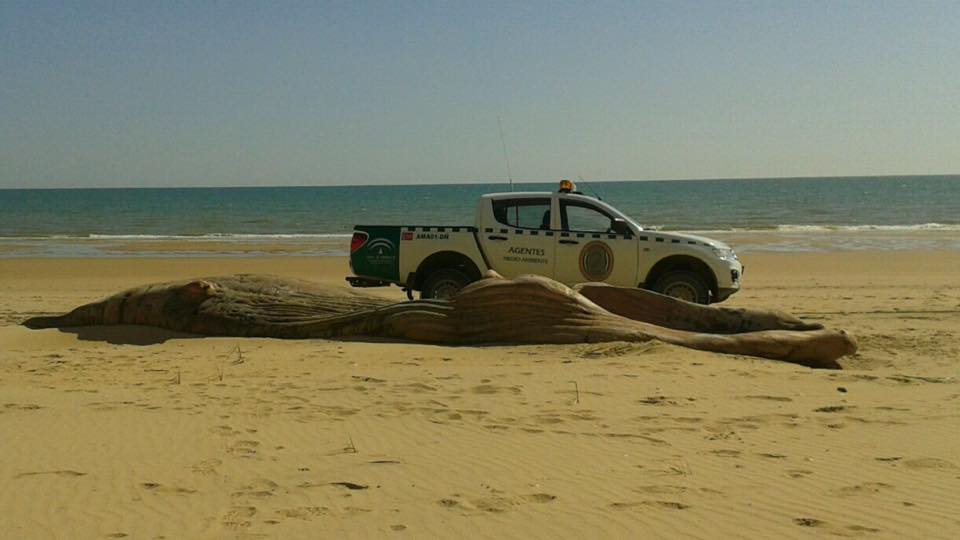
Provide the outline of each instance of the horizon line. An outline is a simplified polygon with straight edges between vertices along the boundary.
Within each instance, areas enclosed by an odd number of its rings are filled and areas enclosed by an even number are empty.
[[[248,189],[281,188],[372,187],[446,186],[465,185],[509,185],[508,179],[499,179],[495,181],[484,180],[420,183],[402,183],[330,184],[226,185],[166,186],[118,186],[54,187],[0,187],[0,191],[27,190],[90,190],[135,189],[161,190],[166,189]],[[685,178],[645,179],[580,179],[585,183],[673,182],[742,180],[747,181],[782,180],[872,179],[883,179],[907,177],[919,178],[946,177],[956,177],[960,180],[960,173],[900,174],[865,175],[815,176],[764,176]],[[514,180],[512,184],[552,184],[560,181],[536,180]]]

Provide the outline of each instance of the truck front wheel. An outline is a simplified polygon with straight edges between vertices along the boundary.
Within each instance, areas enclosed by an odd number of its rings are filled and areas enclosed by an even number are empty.
[[[421,293],[421,299],[447,299],[453,296],[461,289],[471,282],[470,278],[465,274],[459,270],[451,268],[446,268],[437,270],[428,275],[424,281]]]
[[[710,293],[709,287],[704,279],[694,272],[683,270],[668,272],[659,278],[655,283],[652,290],[662,294],[690,302],[702,304],[708,304],[710,299],[709,293]]]

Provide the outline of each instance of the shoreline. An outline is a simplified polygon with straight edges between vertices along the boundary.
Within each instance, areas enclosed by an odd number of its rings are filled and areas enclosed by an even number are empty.
[[[277,256],[346,256],[349,252],[350,234],[325,235],[252,235],[193,237],[156,237],[36,238],[0,238],[0,259],[19,258],[119,258],[136,257],[147,258],[213,256],[248,257]],[[836,229],[812,227],[800,230],[674,231],[706,236],[732,246],[739,254],[758,253],[816,253],[881,251],[892,252],[925,250],[932,251],[960,251],[960,229],[947,228],[921,229]]]
[[[170,272],[176,280],[190,269],[232,269],[228,272],[243,273],[270,272],[297,277],[313,274],[323,281],[330,281],[332,272],[342,269],[344,278],[349,274],[349,257],[337,254],[292,256],[268,251],[261,255],[247,256],[233,256],[215,252],[177,255],[165,254],[143,256],[135,253],[124,257],[0,257],[0,280],[43,279],[53,276],[97,279],[135,274],[147,276]],[[880,277],[885,274],[900,276],[905,273],[914,273],[918,276],[942,275],[952,277],[960,264],[960,251],[918,248],[897,250],[870,249],[841,251],[807,252],[748,252],[739,258],[748,269],[762,266],[762,281],[784,279],[770,274],[780,262],[790,262],[790,275],[802,274],[801,268],[807,268],[820,279],[830,279],[823,271],[828,270],[837,281],[845,282],[851,275]],[[922,271],[914,268],[922,265]]]

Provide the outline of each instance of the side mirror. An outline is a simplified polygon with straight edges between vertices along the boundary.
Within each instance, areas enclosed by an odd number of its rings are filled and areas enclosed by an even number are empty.
[[[611,224],[611,228],[614,233],[627,235],[628,234],[633,234],[629,226],[626,221],[621,218],[614,218]]]

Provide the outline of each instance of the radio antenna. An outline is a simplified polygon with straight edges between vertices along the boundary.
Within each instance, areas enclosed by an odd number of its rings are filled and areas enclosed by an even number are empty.
[[[505,161],[509,184],[511,193],[513,190],[513,182],[509,159],[503,131],[501,118],[499,115],[497,119],[502,149]]]
[[[598,200],[603,200],[599,193],[592,184],[590,186],[591,190],[594,194]],[[587,185],[587,181],[585,181],[581,175],[578,175],[578,180],[585,186]]]

